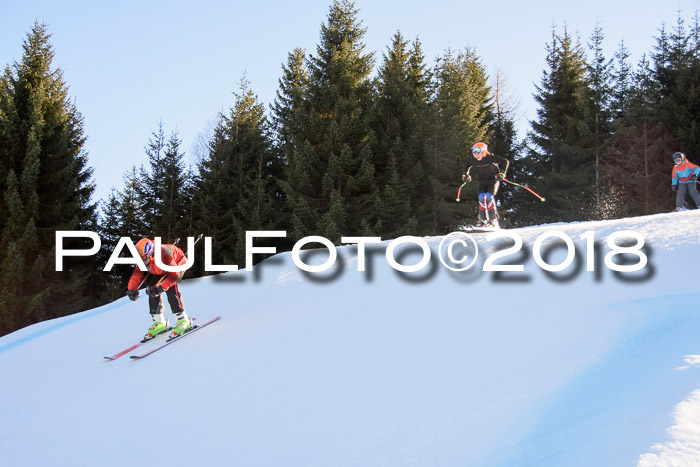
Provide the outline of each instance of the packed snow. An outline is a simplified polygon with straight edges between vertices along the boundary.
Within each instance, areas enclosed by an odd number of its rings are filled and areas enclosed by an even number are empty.
[[[491,465],[700,465],[700,292],[697,286],[700,210],[606,221],[543,225],[500,232],[501,238],[484,233],[471,234],[480,254],[458,244],[445,254],[446,236],[365,245],[364,258],[358,245],[339,246],[337,262],[325,272],[307,273],[294,262],[292,252],[275,254],[253,269],[184,281],[181,287],[188,313],[202,322],[221,314],[223,319],[139,361],[128,358],[157,344],[153,341],[114,361],[103,359],[137,342],[150,324],[146,300],[116,302],[74,315],[37,324],[0,338],[0,464],[10,466],[145,466],[240,465],[244,466]],[[330,256],[327,248],[302,251],[303,264],[324,265]],[[415,272],[397,272],[386,252],[402,266],[416,266],[425,258],[420,241],[431,247],[428,265]],[[609,237],[625,231],[616,244],[632,249],[610,258]],[[641,266],[638,271],[614,272],[609,265]],[[447,268],[467,265],[470,253],[475,265],[460,273]],[[489,262],[499,268],[516,271],[483,271]],[[643,240],[644,248],[634,247],[636,237]]]

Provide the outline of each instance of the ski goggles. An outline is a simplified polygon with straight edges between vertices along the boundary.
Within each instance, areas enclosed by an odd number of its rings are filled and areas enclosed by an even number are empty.
[[[154,250],[154,245],[151,243],[147,243],[144,248],[144,250],[142,258],[144,262],[145,266],[147,266],[148,267],[151,262],[153,258]]]
[[[476,147],[476,146],[471,148],[471,152],[474,154],[480,154],[484,152],[484,150],[480,147]]]

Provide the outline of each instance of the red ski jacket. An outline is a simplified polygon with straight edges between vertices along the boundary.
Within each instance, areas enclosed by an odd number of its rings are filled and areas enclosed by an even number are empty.
[[[680,165],[674,166],[672,170],[672,186],[675,186],[679,183],[695,183],[695,179],[700,175],[700,169],[698,166],[691,163],[686,160]]]
[[[181,272],[166,272],[156,266],[155,256],[147,266],[148,272],[141,271],[136,265],[128,283],[128,290],[137,290],[144,276],[149,273],[159,276],[166,275],[166,277],[160,285],[165,290],[167,290],[176,283],[183,273]],[[183,265],[187,259],[182,250],[177,246],[170,244],[163,244],[161,247],[161,254],[160,256],[162,263],[168,266],[176,266]]]

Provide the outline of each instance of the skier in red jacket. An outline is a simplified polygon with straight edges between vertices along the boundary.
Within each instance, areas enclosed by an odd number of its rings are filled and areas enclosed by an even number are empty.
[[[700,168],[688,161],[683,153],[677,152],[672,155],[675,164],[672,170],[672,188],[676,193],[676,207],[675,211],[685,210],[684,204],[686,193],[690,194],[697,207],[700,208],[700,196],[697,191],[696,186],[696,182],[700,174]]]
[[[153,322],[144,338],[149,339],[168,330],[168,325],[164,315],[164,308],[161,293],[165,292],[172,312],[178,322],[171,332],[171,336],[177,336],[190,329],[192,320],[187,315],[178,286],[185,272],[166,272],[158,267],[154,259],[155,244],[152,240],[145,238],[136,243],[136,249],[148,270],[144,272],[135,266],[127,287],[127,295],[133,302],[139,298],[139,289],[144,287],[149,298],[149,307]],[[171,244],[162,244],[160,258],[162,264],[169,266],[179,266],[184,264],[187,259],[181,248]]]

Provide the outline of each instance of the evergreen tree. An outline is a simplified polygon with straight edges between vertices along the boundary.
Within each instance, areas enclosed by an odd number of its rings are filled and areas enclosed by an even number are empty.
[[[533,207],[530,217],[532,222],[579,220],[594,217],[595,183],[594,124],[590,109],[594,108],[588,76],[588,66],[580,43],[574,40],[565,26],[562,36],[553,29],[551,44],[547,45],[547,70],[544,71],[540,86],[536,86],[535,100],[538,105],[536,121],[532,121],[529,136],[531,146],[523,163],[531,176],[532,184],[537,186],[540,193],[546,193],[547,202]]]
[[[670,33],[666,30],[665,24],[661,26],[651,57],[650,71],[653,84],[652,105],[657,120],[669,129],[680,142],[683,151],[694,153],[700,152],[700,135],[698,129],[700,122],[698,111],[700,104],[698,85],[700,81],[700,66],[697,49],[697,13],[691,30],[686,29],[684,20],[679,12],[676,24]]]
[[[172,241],[177,238],[188,236],[191,232],[187,225],[187,218],[190,205],[188,186],[188,181],[190,174],[185,168],[184,160],[185,154],[180,151],[181,142],[177,133],[173,132],[167,141],[157,168],[154,172],[153,180],[159,191],[156,193],[160,215],[153,224],[153,231],[156,236],[160,236],[166,241]],[[155,175],[160,175],[160,181]]]
[[[645,214],[667,211],[673,207],[673,197],[669,189],[670,155],[679,150],[689,153],[691,158],[694,151],[700,151],[700,116],[700,97],[698,93],[700,82],[700,65],[697,52],[697,13],[692,27],[688,31],[680,14],[676,24],[670,34],[662,24],[650,59],[643,57],[633,77],[633,85],[627,101],[628,106],[616,125],[617,133],[609,151],[611,162],[606,171],[620,193],[620,198],[631,214]]]
[[[302,144],[305,131],[306,119],[309,109],[307,99],[309,83],[309,74],[305,62],[305,53],[303,49],[297,48],[289,54],[287,63],[282,69],[282,76],[279,81],[279,88],[276,94],[276,99],[272,107],[272,123],[276,137],[276,144],[282,155],[289,157],[293,155],[295,149]]]
[[[139,169],[133,166],[123,174],[123,187],[120,191],[113,188],[106,201],[102,203],[100,221],[96,230],[102,240],[102,246],[97,255],[97,263],[103,268],[121,238],[130,238],[135,244],[140,238],[162,236],[164,242],[171,241],[176,237],[167,236],[167,215],[175,203],[168,204],[163,194],[154,194],[145,188],[146,180],[149,180],[150,174],[142,165]],[[117,265],[111,271],[99,273],[100,302],[107,302],[123,296],[130,276],[133,270],[133,266]],[[167,153],[176,154],[179,142],[174,133],[165,157],[161,158],[162,169],[161,174],[170,174]],[[162,204],[157,208],[163,214],[157,223],[153,221],[153,196],[157,196]],[[181,197],[182,189],[174,191],[176,197]],[[162,176],[159,182],[163,188],[166,184]],[[161,227],[158,223],[166,227]]]
[[[471,157],[470,148],[476,142],[486,140],[494,116],[490,98],[491,89],[488,85],[488,77],[479,57],[472,48],[455,53],[449,49],[443,57],[439,57],[434,74],[434,84],[435,94],[433,102],[434,126],[430,151],[431,157],[431,186],[433,190],[431,203],[434,224],[438,231],[449,232],[457,225],[464,222],[465,215],[469,218],[476,217],[477,204],[463,203],[469,206],[470,211],[465,214],[464,206],[454,202],[457,186],[467,158]],[[476,186],[473,184],[462,191],[462,197],[476,199]]]
[[[162,121],[160,121],[156,130],[152,132],[145,147],[148,164],[139,166],[138,170],[134,167],[124,178],[124,191],[117,195],[124,199],[120,200],[121,212],[125,216],[124,223],[128,225],[131,221],[134,227],[127,229],[139,236],[151,237],[161,237],[163,242],[171,242],[178,238],[194,235],[191,225],[193,186],[193,171],[185,169],[185,156],[180,147],[182,143],[177,132],[173,131],[167,138]],[[140,217],[136,219],[126,211],[138,204],[138,212]]]
[[[367,221],[372,217],[376,199],[375,171],[371,146],[373,138],[370,129],[370,112],[372,97],[372,83],[369,77],[373,63],[373,54],[365,54],[362,39],[366,31],[357,20],[357,12],[351,0],[335,0],[331,6],[326,23],[321,26],[320,42],[314,55],[308,60],[309,80],[306,102],[309,110],[304,136],[298,140],[288,156],[290,166],[286,188],[290,206],[295,213],[293,236],[318,234],[339,243],[341,235],[357,235],[369,233],[371,228]]]
[[[240,159],[241,170],[239,171],[238,194],[236,200],[236,228],[237,242],[236,257],[245,259],[245,233],[249,230],[274,230],[280,223],[279,210],[281,206],[279,202],[279,190],[277,181],[283,172],[282,161],[274,150],[270,125],[262,105],[246,80],[242,80],[240,94],[236,94],[236,100],[231,117],[231,123],[234,129],[234,150]]]
[[[601,163],[601,157],[604,152],[612,133],[612,126],[611,103],[613,96],[611,77],[612,60],[606,60],[603,51],[604,34],[602,28],[598,22],[590,38],[589,47],[593,55],[587,69],[587,80],[589,84],[591,109],[590,108],[592,124],[594,128],[590,146],[595,154],[595,204],[596,218],[603,217],[603,210],[601,202],[601,192],[606,188],[602,186]]]
[[[98,262],[103,268],[118,242],[122,237],[130,238],[134,244],[141,238],[153,236],[152,226],[149,209],[143,194],[142,181],[143,166],[139,171],[134,165],[132,168],[123,174],[124,188],[120,191],[113,189],[102,209],[100,227],[98,231],[102,240],[102,248],[98,256]],[[123,295],[128,280],[134,268],[130,266],[116,265],[110,273],[103,274],[104,282],[110,282],[105,288],[104,300],[110,300]]]
[[[0,230],[3,236],[0,245],[0,334],[37,321],[73,313],[92,303],[84,290],[94,267],[88,259],[66,260],[63,272],[54,271],[53,264],[56,230],[82,230],[95,225],[95,207],[89,202],[94,188],[90,180],[92,172],[84,149],[83,118],[70,100],[61,70],[52,68],[54,53],[46,25],[35,23],[23,45],[23,56],[20,62],[7,67],[0,83],[0,178]],[[79,248],[83,242],[77,241],[68,248]]]
[[[657,64],[657,70],[664,72],[663,76],[667,77],[666,87],[661,89],[661,114],[665,124],[671,129],[674,135],[679,141],[681,150],[693,155],[695,161],[700,160],[700,65],[699,48],[697,36],[698,18],[696,13],[694,26],[687,30],[684,21],[681,17],[680,12],[676,25],[669,38],[669,48],[666,62]]]
[[[626,110],[616,122],[616,132],[607,151],[605,158],[604,171],[608,185],[616,195],[619,215],[635,215],[648,214],[668,210],[668,204],[672,194],[668,188],[669,184],[670,165],[668,149],[677,145],[672,133],[661,120],[659,112],[659,89],[649,59],[644,55],[638,64],[637,70],[634,72]],[[659,195],[668,192],[668,196]]]
[[[428,158],[427,151],[430,135],[430,76],[426,70],[419,40],[414,41],[412,48],[401,34],[397,32],[379,70],[375,108],[373,115],[373,131],[376,136],[375,165],[380,193],[377,206],[377,216],[379,221],[375,226],[375,231],[392,238],[404,235],[430,232],[429,213],[425,208],[430,193],[427,174]]]
[[[615,197],[614,202],[619,205],[616,210],[618,216],[651,214],[671,210],[673,205],[673,194],[670,189],[670,173],[672,165],[669,148],[677,147],[677,141],[666,127],[659,122],[643,121],[636,125],[619,130],[607,151],[604,172]]]
[[[225,115],[221,114],[214,130],[208,156],[200,162],[198,167],[197,188],[198,195],[195,199],[194,203],[196,214],[195,226],[206,236],[214,238],[212,257],[217,264],[234,264],[235,234],[234,230],[235,218],[235,212],[233,208],[236,198],[235,173],[237,168],[229,140],[227,120]],[[198,266],[196,262],[197,273],[203,272],[203,266]]]
[[[249,230],[273,230],[279,223],[280,195],[277,182],[282,173],[282,161],[274,150],[270,126],[262,106],[244,78],[241,83],[240,93],[235,94],[236,100],[228,115],[221,115],[212,140],[208,157],[200,163],[197,196],[195,200],[196,211],[196,223],[206,235],[214,238],[212,257],[216,264],[238,264],[245,259],[245,232]]]
[[[687,30],[680,15],[672,32],[668,33],[665,24],[661,26],[651,58],[643,57],[635,74],[627,102],[628,106],[616,125],[617,133],[610,151],[616,162],[607,169],[608,177],[616,183],[630,212],[634,214],[644,214],[670,210],[673,205],[673,195],[668,191],[670,155],[679,150],[691,153],[698,148],[699,105],[698,92],[700,77],[696,49],[697,13],[695,19],[694,26]],[[628,171],[633,171],[634,175],[623,177],[621,167]]]
[[[149,215],[149,230],[155,232],[155,225],[159,224],[160,220],[163,216],[164,170],[162,163],[164,156],[163,154],[166,146],[166,139],[163,121],[159,121],[157,130],[153,131],[145,147],[145,151],[148,159],[148,169],[142,166],[139,175],[141,180],[137,183],[136,187],[139,191],[139,194],[144,203],[144,209]]]
[[[101,203],[101,213],[97,231],[102,241],[101,248],[96,257],[97,263],[101,269],[106,265],[117,243],[122,236],[123,229],[121,213],[120,194],[116,189],[112,188],[107,200]],[[123,296],[125,291],[128,278],[133,269],[122,266],[115,266],[111,271],[101,272],[99,284],[100,296],[103,302],[111,302]]]
[[[283,225],[289,223],[292,227],[291,238],[301,238],[309,234],[312,226],[316,225],[319,218],[318,211],[313,208],[314,203],[305,193],[311,193],[311,168],[316,166],[316,156],[307,139],[308,116],[311,110],[308,98],[310,77],[306,66],[304,50],[298,48],[289,54],[287,63],[283,68],[276,99],[272,107],[272,122],[275,130],[277,151],[284,162],[285,174],[279,182],[284,194],[281,200],[287,204],[290,217],[281,219]]]
[[[614,55],[614,62],[612,74],[612,91],[610,108],[613,122],[616,128],[620,128],[621,120],[626,114],[630,106],[630,95],[633,89],[633,80],[632,66],[629,61],[630,54],[625,45],[624,40],[621,40],[617,49]]]
[[[654,47],[654,51],[650,54],[653,67],[653,73],[658,91],[659,102],[662,97],[670,95],[672,86],[673,65],[671,57],[671,46],[669,36],[666,29],[666,25],[662,24],[659,30],[659,35],[656,39],[656,43]]]
[[[133,165],[130,170],[123,175],[124,186],[123,191],[116,193],[117,203],[117,216],[119,220],[117,237],[129,237],[135,243],[138,239],[152,235],[152,223],[150,219],[151,212],[143,194],[142,181],[143,166],[139,171]]]

